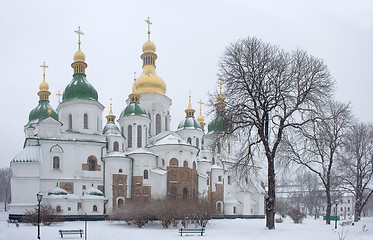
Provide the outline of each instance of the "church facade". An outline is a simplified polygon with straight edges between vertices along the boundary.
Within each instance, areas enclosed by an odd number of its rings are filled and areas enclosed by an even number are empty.
[[[30,112],[28,123],[24,126],[25,140],[23,148],[18,155],[11,160],[13,175],[11,184],[12,198],[9,219],[18,219],[28,210],[34,209],[37,203],[36,194],[41,192],[43,196],[42,204],[51,205],[61,215],[72,218],[87,214],[92,218],[102,218],[108,213],[125,205],[127,201],[142,198],[169,197],[177,200],[182,198],[195,199],[202,197],[209,198],[216,209],[216,214],[224,216],[264,217],[264,189],[248,176],[243,179],[235,177],[231,169],[236,160],[234,149],[235,139],[226,140],[223,146],[214,147],[214,134],[222,129],[218,118],[209,124],[207,131],[201,112],[197,119],[189,96],[189,104],[185,111],[186,116],[180,123],[175,131],[170,131],[170,108],[172,101],[166,94],[166,84],[157,74],[155,70],[157,56],[155,44],[150,39],[149,19],[148,22],[148,39],[143,46],[141,58],[143,62],[142,74],[135,80],[125,108],[117,118],[113,113],[111,103],[109,114],[104,125],[103,111],[104,107],[99,101],[96,89],[87,81],[85,71],[87,67],[84,54],[81,50],[80,29],[76,31],[79,35],[79,46],[71,66],[74,72],[72,81],[67,85],[62,96],[62,100],[54,111],[49,101],[49,87],[45,80],[45,63],[40,67],[44,67],[43,81],[39,87],[39,104]],[[220,93],[216,106],[224,111],[224,97]]]

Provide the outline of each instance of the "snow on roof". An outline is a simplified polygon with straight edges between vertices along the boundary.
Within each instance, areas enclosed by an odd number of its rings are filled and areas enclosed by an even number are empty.
[[[171,133],[170,133],[162,138],[158,139],[154,141],[153,145],[157,146],[160,145],[190,145],[190,144],[181,138]]]
[[[12,162],[40,162],[41,160],[41,147],[39,146],[26,146],[20,153],[13,158]]]
[[[151,170],[150,171],[160,175],[163,175],[167,173],[167,171],[163,169],[160,168],[156,168]]]
[[[225,196],[224,199],[224,203],[227,204],[240,204],[240,203],[232,194],[231,195],[229,191]]]
[[[92,187],[90,188],[85,191],[84,192],[82,198],[89,199],[94,198],[105,199],[104,195],[101,191],[94,187]]]
[[[67,191],[57,186],[56,187],[48,191],[48,195],[67,195],[68,193]]]
[[[223,170],[223,168],[216,164],[215,164],[211,166],[211,169],[219,169]]]
[[[142,148],[138,148],[134,150],[126,154],[129,154],[127,155],[136,154],[150,154],[155,156],[159,156],[158,155],[152,152],[146,150]]]
[[[105,155],[105,157],[126,157],[126,153],[122,152],[118,152],[115,151],[111,152],[110,152]]]
[[[199,176],[207,179],[208,177],[208,175],[203,175],[205,174],[198,173],[197,175]]]

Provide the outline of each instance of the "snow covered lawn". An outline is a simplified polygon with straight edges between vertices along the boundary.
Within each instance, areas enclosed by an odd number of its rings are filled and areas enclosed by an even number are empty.
[[[166,239],[193,239],[216,240],[222,239],[227,240],[270,240],[274,239],[279,240],[339,240],[338,234],[342,231],[347,232],[346,240],[369,240],[373,239],[373,218],[363,218],[363,220],[354,226],[348,226],[343,228],[339,225],[337,231],[334,230],[334,223],[328,226],[321,220],[316,220],[309,218],[302,224],[293,224],[290,219],[285,219],[283,223],[276,225],[276,230],[270,231],[265,229],[265,219],[255,219],[211,220],[206,229],[206,235],[202,237],[198,235],[179,236],[177,228],[164,229],[160,224],[148,224],[142,228],[124,223],[106,221],[96,222],[88,222],[88,240],[126,240],[147,239],[151,240]],[[37,238],[37,227],[29,225],[21,224],[18,228],[13,224],[8,224],[6,221],[8,213],[0,212],[0,240],[25,240]],[[50,240],[61,239],[58,233],[58,229],[84,229],[84,222],[66,222],[57,225],[41,227],[41,239]],[[80,239],[79,235],[70,235],[63,238],[66,239]],[[368,232],[363,233],[362,228],[365,224]]]

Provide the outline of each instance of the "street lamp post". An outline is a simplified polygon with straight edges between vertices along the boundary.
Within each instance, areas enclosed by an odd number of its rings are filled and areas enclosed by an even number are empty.
[[[337,216],[338,208],[339,200],[335,200],[336,207],[335,216],[335,229],[337,229],[337,222],[338,214]]]
[[[40,239],[40,206],[42,199],[43,195],[40,191],[37,195],[38,207],[38,234],[37,238]]]

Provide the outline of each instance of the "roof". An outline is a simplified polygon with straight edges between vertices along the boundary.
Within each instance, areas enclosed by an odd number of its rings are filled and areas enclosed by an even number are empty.
[[[58,121],[58,115],[54,109],[51,106],[48,100],[40,100],[38,104],[29,114],[29,120],[28,124],[37,123],[47,118],[51,117]]]
[[[184,140],[180,137],[172,133],[170,133],[161,138],[154,140],[153,145],[157,146],[162,145],[190,145],[189,143]]]
[[[107,136],[122,136],[120,131],[118,127],[115,123],[107,123],[104,128],[103,130],[103,134],[105,134]]]
[[[146,110],[141,106],[142,105],[136,102],[132,102],[134,103],[131,103],[124,109],[120,115],[120,118],[124,116],[139,116],[148,117],[148,114]]]
[[[146,150],[142,148],[138,148],[132,151],[127,153],[127,155],[136,154],[148,154],[156,156],[158,156],[158,155],[152,152]]]
[[[240,203],[232,194],[231,195],[229,191],[225,196],[224,199],[224,203],[227,204],[240,204]]]
[[[156,168],[151,170],[150,171],[160,175],[163,175],[167,173],[167,171],[163,169],[160,168]]]
[[[190,129],[197,129],[202,130],[202,128],[199,122],[193,117],[187,117],[181,121],[178,126],[178,130],[182,130],[183,129],[187,130]]]
[[[39,146],[26,146],[22,151],[13,158],[12,162],[40,162],[41,160],[41,147]]]
[[[92,99],[98,101],[98,94],[94,87],[87,81],[86,76],[85,74],[81,73],[75,73],[72,80],[66,87],[63,94],[62,100],[65,101],[73,99]]]

